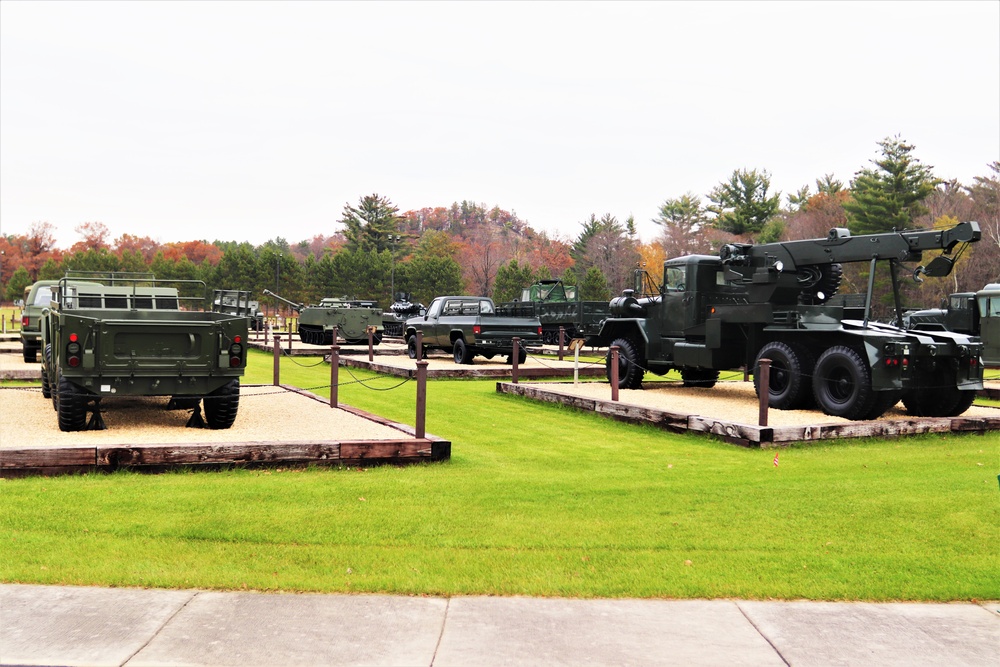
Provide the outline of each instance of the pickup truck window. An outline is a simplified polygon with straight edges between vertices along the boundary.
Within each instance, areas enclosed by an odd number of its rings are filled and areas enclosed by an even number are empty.
[[[443,303],[442,301],[434,301],[428,311],[425,317],[432,318],[437,318],[440,314]]]
[[[492,304],[488,301],[480,301],[479,310],[480,314],[493,314],[493,308]]]

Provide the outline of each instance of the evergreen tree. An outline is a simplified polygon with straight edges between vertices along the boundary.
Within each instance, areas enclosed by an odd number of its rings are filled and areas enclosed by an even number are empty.
[[[579,291],[582,300],[587,301],[610,301],[611,293],[607,280],[603,273],[596,266],[592,266],[587,271]]]
[[[344,235],[347,240],[348,250],[374,251],[380,252],[391,247],[390,235],[398,233],[402,219],[398,214],[398,208],[393,205],[389,199],[375,194],[361,198],[358,207],[345,205],[340,223],[345,225]]]
[[[853,234],[873,234],[915,228],[914,220],[928,211],[922,203],[934,190],[940,180],[934,177],[930,167],[921,164],[911,154],[914,147],[895,137],[878,142],[882,150],[881,158],[871,162],[878,167],[859,170],[851,184],[852,199],[843,204],[848,216],[849,228]]]
[[[721,183],[714,188],[708,197],[713,204],[706,208],[711,213],[715,214],[714,225],[717,229],[738,235],[756,236],[780,209],[780,193],[769,194],[770,182],[770,174],[765,170],[759,171],[742,169],[733,172],[729,180]]]
[[[509,302],[520,297],[522,289],[531,285],[537,279],[529,264],[519,265],[516,259],[512,259],[509,264],[502,265],[498,270],[494,285],[493,300],[498,303]]]
[[[405,291],[411,292],[411,302],[427,304],[436,296],[465,293],[465,287],[461,267],[454,258],[429,255],[416,257],[405,265]]]
[[[6,284],[6,300],[12,301],[24,298],[24,289],[34,283],[29,274],[24,266],[18,266],[9,279]]]

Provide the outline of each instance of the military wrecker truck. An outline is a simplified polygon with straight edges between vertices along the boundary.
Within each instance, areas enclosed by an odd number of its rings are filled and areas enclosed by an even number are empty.
[[[966,411],[983,382],[982,345],[978,338],[956,332],[911,330],[875,322],[870,313],[876,266],[882,261],[889,264],[898,321],[902,315],[897,276],[901,262],[921,261],[922,251],[939,249],[945,251],[913,275],[948,276],[954,263],[953,248],[981,239],[978,222],[965,222],[947,230],[911,231],[855,236],[841,228],[832,229],[827,238],[762,244],[729,244],[717,256],[693,255],[666,260],[659,294],[637,298],[631,289],[611,301],[611,315],[604,323],[595,343],[619,346],[619,387],[640,388],[645,369],[661,375],[677,368],[687,386],[713,387],[721,370],[756,369],[761,358],[771,359],[768,404],[777,409],[794,409],[815,404],[827,414],[854,420],[877,418],[901,399],[910,414],[924,416],[953,416]],[[841,284],[843,262],[870,262],[868,289],[860,306],[832,299]],[[611,356],[609,352],[606,371],[611,377]],[[755,385],[759,395],[761,389],[755,372]]]
[[[298,332],[302,343],[328,346],[333,344],[333,328],[337,327],[338,334],[348,345],[357,345],[368,344],[368,327],[374,327],[373,344],[380,345],[383,335],[382,310],[375,301],[330,297],[322,299],[318,305],[307,305],[289,300],[266,289],[262,292],[288,305],[299,315]]]
[[[566,286],[561,279],[541,280],[528,287],[522,289],[522,293],[519,301],[497,304],[497,313],[502,316],[535,317],[540,321],[543,331],[543,342],[547,344],[558,344],[560,328],[564,329],[567,339],[582,338],[589,344],[589,339],[600,332],[602,322],[610,313],[609,304],[605,301],[584,301],[580,299],[576,286]]]
[[[498,355],[507,355],[509,363],[513,363],[513,338],[518,337],[521,343],[518,352],[518,363],[526,361],[526,345],[541,343],[542,326],[536,318],[498,317],[494,303],[490,298],[473,296],[444,296],[435,298],[427,308],[426,314],[408,319],[405,326],[405,336],[409,358],[417,358],[416,332],[421,330],[423,348],[451,351],[457,364],[472,364],[475,356],[480,355],[488,359]]]
[[[101,274],[89,274],[85,282],[67,276],[51,288],[51,302],[42,312],[42,394],[53,401],[61,431],[105,428],[99,407],[103,398],[122,396],[171,396],[169,408],[190,408],[194,410],[188,425],[222,429],[232,426],[238,413],[240,380],[246,369],[247,317],[187,308],[189,304],[204,304],[207,290],[203,281],[158,281],[147,276],[135,277],[119,273],[100,282]],[[205,419],[200,417],[203,400]]]
[[[903,317],[903,328],[925,331],[930,330],[945,330],[979,336],[983,344],[983,362],[988,367],[1000,367],[1000,283],[990,283],[977,292],[967,292],[953,293],[937,308],[907,311]]]

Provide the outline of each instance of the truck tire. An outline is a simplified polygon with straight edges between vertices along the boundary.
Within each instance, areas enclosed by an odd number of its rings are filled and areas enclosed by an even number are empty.
[[[518,353],[518,365],[524,364],[527,358],[527,354],[525,349],[523,346],[519,346]],[[507,363],[513,365],[513,354],[507,354]]]
[[[893,390],[891,391],[883,391],[875,392],[876,397],[870,410],[863,418],[869,420],[879,419],[885,412],[897,404],[902,396],[901,392]]]
[[[909,415],[925,417],[945,417],[956,416],[963,413],[971,406],[975,396],[975,391],[958,389],[955,378],[942,367],[921,376],[919,386],[906,392],[901,398]]]
[[[51,366],[51,344],[47,344],[43,353],[43,364],[41,376],[42,384],[42,396],[47,399],[52,399],[52,391],[48,376],[48,370]]]
[[[406,340],[407,354],[410,359],[417,359],[417,339],[415,335],[410,335]]]
[[[771,360],[769,383],[768,405],[772,408],[786,410],[797,409],[804,406],[812,396],[811,371],[811,356],[799,347],[777,341],[773,341],[763,346],[757,356],[754,367],[754,388],[759,399],[761,390],[758,370],[760,366],[760,360],[766,358]]]
[[[239,379],[236,378],[208,394],[204,399],[205,420],[210,429],[229,429],[234,422],[238,412],[240,384]]]
[[[842,265],[838,263],[820,265],[812,265],[800,267],[802,275],[799,281],[803,289],[802,294],[805,303],[812,303],[823,304],[836,294],[841,284],[843,273]]]
[[[612,341],[611,346],[617,346],[619,350],[618,385],[620,389],[640,389],[645,371],[643,367],[644,361],[639,352],[638,346],[629,338],[622,337]],[[611,382],[611,354],[610,349],[606,357],[606,376]]]
[[[717,370],[694,368],[682,368],[681,373],[683,386],[687,387],[708,388],[713,388],[718,380],[719,373]]]
[[[57,388],[58,396],[57,406],[58,422],[60,431],[77,431],[85,429],[87,423],[86,416],[89,397],[81,392],[77,387],[60,375]]]
[[[466,346],[464,339],[459,338],[455,341],[453,351],[455,364],[461,364],[468,365],[472,364],[474,353]]]
[[[855,350],[845,346],[835,346],[826,350],[819,358],[815,368],[813,380],[813,392],[818,406],[826,414],[852,420],[864,419],[870,412],[876,398],[872,389],[870,370],[867,364]]]

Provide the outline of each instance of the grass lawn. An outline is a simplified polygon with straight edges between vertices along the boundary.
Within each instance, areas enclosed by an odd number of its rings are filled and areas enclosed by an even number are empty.
[[[945,600],[1000,599],[1000,491],[1000,434],[835,442],[782,449],[774,467],[775,452],[739,448],[701,436],[669,434],[654,428],[617,423],[591,414],[495,393],[495,381],[432,380],[428,386],[427,430],[454,443],[450,462],[401,468],[242,470],[154,475],[122,474],[0,480],[0,580],[7,582],[220,589],[552,596],[871,600]],[[416,383],[341,368],[340,401],[412,425]],[[282,382],[313,388],[329,383],[329,365],[283,358]],[[270,383],[271,355],[254,352],[244,383]],[[241,400],[240,410],[267,410],[266,395]],[[276,433],[295,425],[275,424]]]

